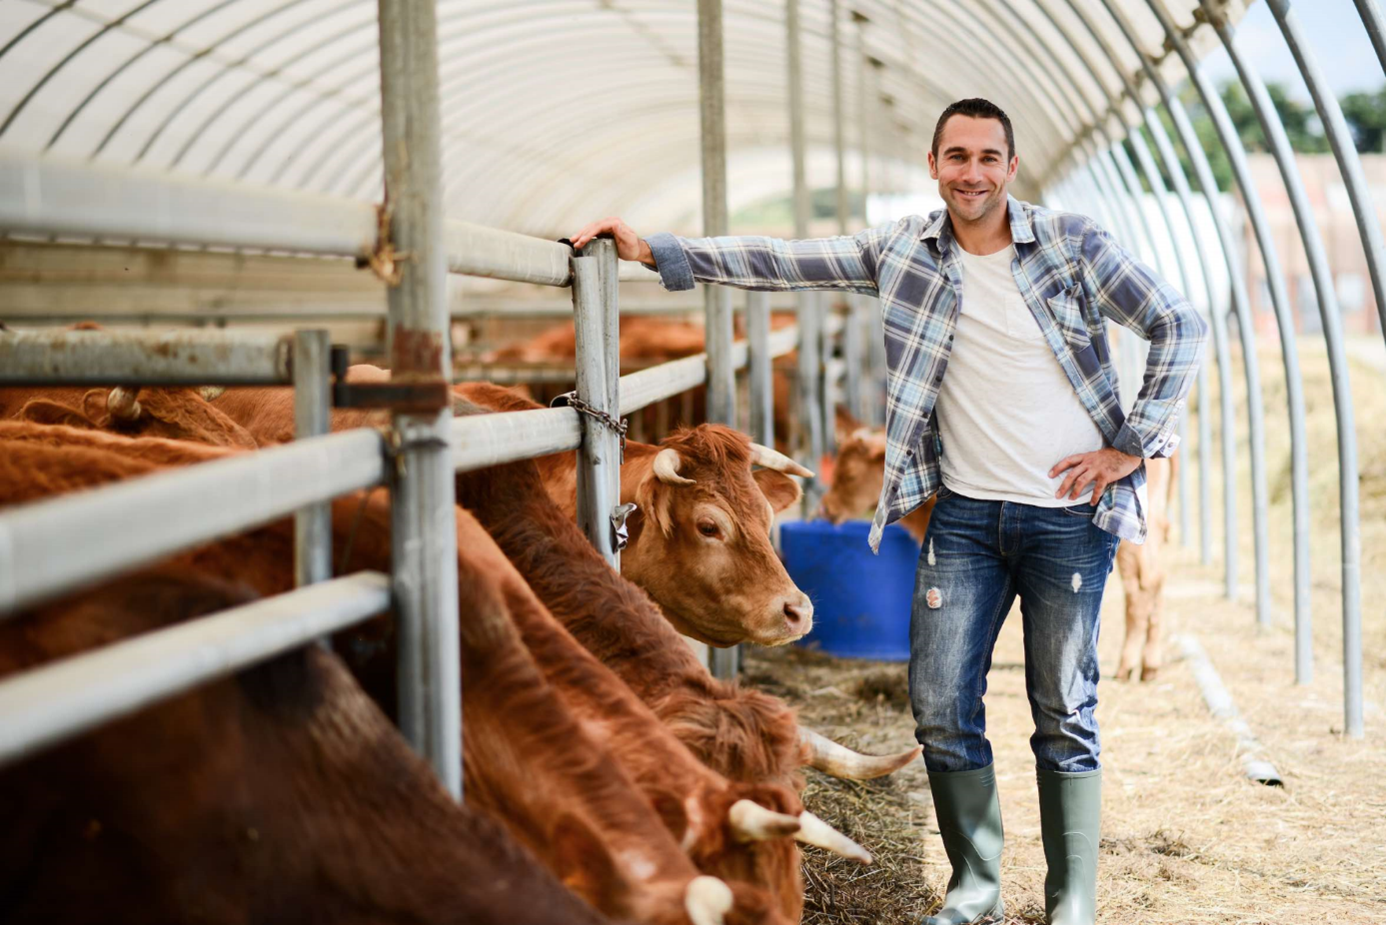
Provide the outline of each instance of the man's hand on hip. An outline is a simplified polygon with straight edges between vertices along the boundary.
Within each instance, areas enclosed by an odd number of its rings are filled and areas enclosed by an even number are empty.
[[[1095,506],[1108,486],[1134,471],[1141,463],[1141,457],[1129,455],[1113,448],[1109,447],[1097,451],[1070,456],[1062,460],[1051,469],[1048,474],[1051,479],[1068,469],[1069,473],[1054,496],[1060,498],[1068,494],[1072,500],[1077,500],[1089,482],[1093,482],[1091,504]]]
[[[580,249],[600,234],[609,233],[613,235],[616,245],[618,258],[626,260],[642,262],[652,267],[656,264],[648,244],[618,217],[609,217],[588,224],[570,238],[575,249]]]

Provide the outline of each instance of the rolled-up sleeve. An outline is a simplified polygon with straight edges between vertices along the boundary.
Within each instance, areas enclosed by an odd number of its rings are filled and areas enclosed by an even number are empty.
[[[1171,456],[1180,442],[1174,430],[1203,358],[1209,326],[1184,296],[1114,241],[1108,233],[1092,224],[1083,234],[1082,257],[1087,295],[1094,300],[1101,314],[1150,341],[1142,387],[1112,445],[1123,452],[1147,459]]]
[[[901,223],[891,222],[864,230],[856,235],[813,239],[787,240],[757,236],[736,236],[685,238],[666,233],[652,234],[646,240],[652,252],[661,284],[668,291],[690,290],[696,282],[722,284],[744,289],[774,291],[825,289],[877,294],[878,261],[887,239]]]

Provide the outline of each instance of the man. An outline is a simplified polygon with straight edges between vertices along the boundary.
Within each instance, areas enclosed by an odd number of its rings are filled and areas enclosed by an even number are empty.
[[[999,629],[1016,596],[1020,597],[1047,874],[1045,919],[1053,925],[1094,924],[1101,785],[1096,707],[1098,614],[1119,539],[1141,543],[1145,535],[1143,458],[1170,456],[1178,443],[1173,429],[1200,360],[1207,327],[1185,300],[1084,216],[1052,212],[1008,197],[1019,166],[1010,120],[991,102],[969,98],[947,107],[938,121],[927,163],[947,208],[928,217],[912,216],[846,237],[788,242],[756,237],[685,239],[662,233],[643,240],[617,218],[591,223],[571,239],[578,248],[603,231],[615,234],[619,256],[655,267],[667,289],[690,289],[696,281],[770,290],[835,289],[878,295],[884,312],[888,377],[886,474],[869,542],[876,548],[882,529],[939,492],[918,567],[911,633],[910,693],[941,834],[953,870],[942,909],[924,925],[999,921],[1003,915],[999,878],[1002,827],[982,696]],[[1151,342],[1143,387],[1129,415],[1119,407],[1103,319],[1123,324]]]

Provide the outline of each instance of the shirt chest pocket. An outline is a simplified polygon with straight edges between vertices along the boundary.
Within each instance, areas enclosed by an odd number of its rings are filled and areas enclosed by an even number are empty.
[[[1094,343],[1088,327],[1085,310],[1085,301],[1080,284],[1047,299],[1047,304],[1056,325],[1084,376],[1089,377],[1095,376],[1101,369],[1101,357],[1099,351],[1105,352],[1105,344],[1100,337],[1098,345]]]

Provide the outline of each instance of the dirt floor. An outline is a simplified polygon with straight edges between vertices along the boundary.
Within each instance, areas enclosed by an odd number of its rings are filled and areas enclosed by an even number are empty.
[[[1288,443],[1278,351],[1263,353],[1271,495],[1271,574],[1275,622],[1268,630],[1255,627],[1249,476],[1241,462],[1241,594],[1236,602],[1222,597],[1220,515],[1214,517],[1213,564],[1200,566],[1196,536],[1170,550],[1171,577],[1166,605],[1167,665],[1157,680],[1140,684],[1111,681],[1123,632],[1121,586],[1114,572],[1104,605],[1099,716],[1104,744],[1104,822],[1099,879],[1099,920],[1106,925],[1352,923],[1386,923],[1386,609],[1386,429],[1386,371],[1365,362],[1353,366],[1361,466],[1366,738],[1344,738],[1336,458],[1326,362],[1311,340],[1302,352],[1310,417],[1315,676],[1307,686],[1294,684]],[[874,852],[878,863],[868,869],[808,850],[804,923],[913,923],[937,906],[949,872],[934,822],[922,762],[880,782],[850,785],[811,773],[806,802]],[[791,701],[806,724],[869,751],[887,752],[913,743],[903,665],[836,659],[794,649],[747,652],[746,679]],[[996,651],[987,701],[1007,838],[1002,874],[1009,923],[1043,922],[1043,871],[1018,609],[1007,622]],[[1244,777],[1235,735],[1209,713],[1178,644],[1189,633],[1203,645],[1244,717],[1285,781],[1282,789],[1255,784]],[[1219,500],[1214,452],[1214,503]]]

